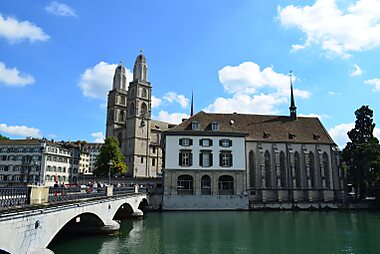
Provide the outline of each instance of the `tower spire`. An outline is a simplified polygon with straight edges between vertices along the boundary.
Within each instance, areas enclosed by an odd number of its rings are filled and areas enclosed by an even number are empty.
[[[193,91],[192,91],[191,106],[190,118],[191,116],[192,118],[194,111],[193,96]]]
[[[297,111],[296,113],[297,106],[296,108],[295,103],[293,91],[293,87],[292,80],[293,76],[292,71],[289,72],[290,82],[291,93],[290,104],[290,108],[289,106],[290,114],[290,118],[294,120],[297,118]]]

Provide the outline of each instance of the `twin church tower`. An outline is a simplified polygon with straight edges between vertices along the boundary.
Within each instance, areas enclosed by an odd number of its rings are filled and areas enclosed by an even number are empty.
[[[121,62],[117,67],[113,79],[113,86],[108,95],[107,115],[106,126],[106,137],[113,136],[118,140],[121,150],[125,157],[128,168],[128,176],[139,177],[156,177],[161,174],[162,162],[162,151],[160,146],[161,136],[162,132],[168,128],[170,124],[151,119],[151,104],[152,88],[148,78],[148,68],[146,59],[141,50],[140,53],[136,58],[133,69],[133,80],[128,82],[126,70]]]

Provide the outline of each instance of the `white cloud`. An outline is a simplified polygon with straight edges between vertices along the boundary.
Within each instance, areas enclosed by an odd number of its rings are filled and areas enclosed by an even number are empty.
[[[212,104],[207,106],[204,110],[208,112],[223,112],[227,113],[236,112],[250,113],[269,114],[279,114],[278,106],[288,103],[290,96],[290,82],[289,75],[275,72],[273,67],[267,67],[261,70],[259,65],[253,62],[245,62],[237,66],[225,66],[218,72],[220,81],[226,92],[227,92],[233,95],[229,98],[218,97]],[[294,94],[299,97],[304,98],[308,98],[312,95],[309,91],[297,89],[294,89]],[[293,75],[293,81],[297,80]]]
[[[303,45],[297,44],[292,46],[293,51],[302,49],[308,47],[313,44],[320,45],[322,49],[330,55],[338,55],[344,58],[350,57],[350,52],[357,52],[371,49],[380,46],[380,1],[376,0],[360,0],[349,6],[344,10],[339,9],[335,0],[316,0],[313,5],[299,6],[289,5],[284,8],[278,7],[278,13],[281,24],[286,27],[295,27],[301,30],[306,35],[306,39]]]
[[[8,134],[17,136],[30,137],[42,137],[41,132],[39,129],[31,127],[23,126],[10,126],[6,124],[2,123],[1,125],[0,123],[0,132],[2,132]]]
[[[15,43],[20,42],[24,40],[29,40],[30,42],[39,41],[46,41],[49,37],[41,28],[28,21],[24,21],[20,22],[14,18],[2,16],[0,13],[0,36],[5,38],[11,43]]]
[[[350,71],[350,75],[353,76],[360,76],[363,72],[361,68],[356,64],[354,64],[354,68],[356,69]]]
[[[30,74],[23,74],[16,68],[7,68],[5,64],[2,62],[0,62],[0,83],[2,83],[9,86],[24,86],[32,84],[36,81],[35,80]]]
[[[341,95],[341,93],[332,91],[328,91],[328,94],[331,96],[337,96]]]
[[[96,133],[91,133],[91,136],[95,138],[94,141],[96,143],[104,143],[104,137],[105,139],[103,132],[94,132]]]
[[[225,90],[230,93],[237,93],[252,94],[256,93],[259,89],[263,89],[267,88],[271,89],[280,94],[284,95],[289,96],[290,92],[290,82],[289,75],[275,72],[272,67],[266,67],[261,71],[259,65],[253,62],[244,62],[238,66],[226,66],[219,70],[219,79],[223,86]],[[310,98],[310,92],[298,89],[294,89],[294,95],[304,98]],[[293,75],[293,81],[295,78]]]
[[[336,143],[340,149],[343,149],[348,141],[350,141],[348,137],[347,133],[355,127],[355,123],[342,123],[344,124],[340,124],[328,130],[328,131],[330,135]],[[380,128],[375,128],[373,133],[375,137],[380,138]]]
[[[183,95],[178,95],[174,92],[168,92],[163,98],[163,100],[168,101],[166,102],[171,103],[176,102],[180,104],[182,108],[186,108],[188,106],[189,100]]]
[[[152,108],[156,108],[160,106],[162,102],[162,101],[161,99],[156,97],[152,95],[151,100],[152,105],[151,103]]]
[[[267,95],[263,94],[251,96],[246,94],[236,94],[231,98],[226,98],[218,97],[214,102],[204,109],[207,112],[213,112],[232,113],[234,112],[245,113],[274,114],[279,113],[276,106],[287,102],[287,98],[269,94]]]
[[[177,124],[181,123],[183,118],[184,119],[189,118],[189,115],[182,113],[171,113],[171,114],[166,111],[161,110],[157,118],[158,120],[170,123]]]
[[[330,118],[332,117],[326,114],[321,114],[311,113],[309,114],[298,114],[299,116],[304,117],[308,117],[319,118],[320,120],[328,118]]]
[[[46,6],[45,9],[48,13],[59,16],[72,16],[76,17],[77,16],[75,10],[68,6],[68,5],[54,1],[49,4],[51,5]]]
[[[372,79],[364,81],[365,84],[373,85],[373,91],[376,92],[380,91],[380,79],[378,78],[374,79]]]
[[[111,91],[113,81],[113,77],[115,70],[117,66],[116,64],[109,64],[102,61],[93,67],[86,69],[81,75],[79,85],[82,90],[84,96],[88,97],[106,99],[107,94],[110,89]],[[132,80],[132,74],[130,70],[126,69],[127,75],[127,81]]]

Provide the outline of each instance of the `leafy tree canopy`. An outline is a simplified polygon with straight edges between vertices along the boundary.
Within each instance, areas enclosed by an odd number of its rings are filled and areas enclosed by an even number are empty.
[[[376,189],[380,187],[380,147],[378,139],[372,135],[375,125],[373,122],[373,111],[367,106],[363,106],[356,110],[355,113],[356,119],[354,128],[347,133],[349,138],[351,141],[347,143],[345,148],[343,149],[342,156],[343,160],[348,166],[348,179],[353,185],[357,197],[362,198],[369,195],[373,195]]]
[[[9,138],[0,134],[0,140],[9,140]]]
[[[127,172],[127,166],[124,161],[125,158],[121,152],[118,141],[113,137],[107,137],[103,145],[98,156],[97,155],[95,175],[100,176],[108,175],[108,171],[111,166],[111,174],[123,174]],[[111,161],[112,165],[109,165]]]

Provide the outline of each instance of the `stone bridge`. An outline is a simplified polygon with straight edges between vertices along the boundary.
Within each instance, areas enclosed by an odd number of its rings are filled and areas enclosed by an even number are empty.
[[[29,253],[53,253],[46,248],[56,235],[60,232],[79,231],[85,233],[91,233],[100,232],[109,233],[118,230],[120,226],[117,220],[130,216],[140,216],[143,214],[139,207],[141,203],[147,205],[147,194],[143,193],[130,193],[116,196],[109,196],[92,199],[71,201],[59,204],[53,204],[26,209],[17,210],[12,212],[0,213],[0,253],[22,254]]]

